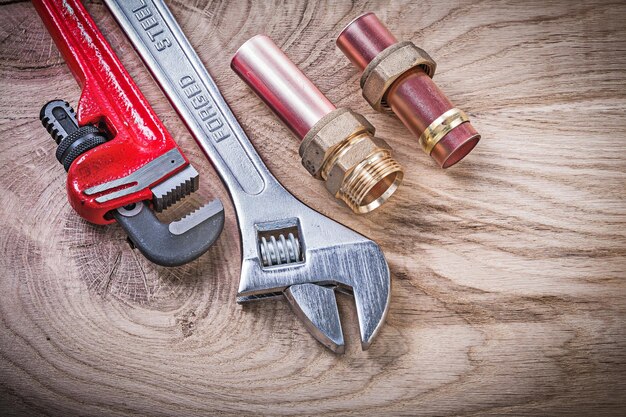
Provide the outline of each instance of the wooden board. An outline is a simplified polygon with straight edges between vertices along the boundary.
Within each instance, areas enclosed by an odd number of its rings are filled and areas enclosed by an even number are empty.
[[[55,145],[38,122],[39,107],[54,97],[76,103],[81,92],[30,3],[6,1],[0,7],[0,158],[0,249],[0,414],[11,415],[271,415],[623,415],[626,404],[626,156],[626,7],[623,2],[517,1],[271,2],[219,1],[169,1],[174,13],[272,172],[290,191],[312,207],[379,242],[386,254],[394,283],[387,323],[368,352],[360,351],[354,306],[348,296],[339,299],[347,341],[347,352],[339,357],[317,344],[281,299],[242,307],[236,304],[240,259],[238,232],[232,205],[218,177],[149,76],[104,5],[89,3],[89,10],[175,138],[201,173],[201,191],[175,209],[172,217],[217,196],[226,204],[227,222],[219,242],[200,260],[174,270],[154,266],[130,249],[120,228],[91,226],[72,212],[65,195],[65,173],[54,157]],[[298,143],[229,68],[229,58],[244,41],[258,33],[270,35],[334,103],[364,113],[393,148],[407,175],[402,189],[384,208],[366,216],[355,216],[328,195],[322,184],[303,171],[297,153]],[[456,104],[467,111],[484,138],[468,159],[443,172],[419,150],[414,137],[394,118],[374,113],[360,96],[357,73],[334,45],[334,38],[347,22],[367,9],[376,12],[400,39],[413,40],[438,60],[437,82]]]

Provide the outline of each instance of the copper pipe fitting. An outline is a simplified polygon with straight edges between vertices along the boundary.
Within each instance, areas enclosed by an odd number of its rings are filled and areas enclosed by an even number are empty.
[[[399,42],[378,19],[373,13],[366,13],[356,18],[343,29],[336,41],[338,47],[362,73],[360,83],[364,97],[375,110],[382,112],[393,112],[418,139],[422,149],[428,154],[443,168],[448,168],[463,159],[478,143],[480,136],[471,124],[466,114],[452,104],[431,79],[436,71],[436,63],[427,53],[410,42]]]
[[[341,199],[356,213],[368,213],[383,204],[396,190],[403,178],[403,169],[391,156],[391,148],[381,139],[374,137],[375,129],[364,117],[346,108],[337,109],[267,36],[257,35],[243,44],[231,59],[231,67],[302,142],[299,151],[303,165],[315,178],[325,181],[326,188],[337,198]]]

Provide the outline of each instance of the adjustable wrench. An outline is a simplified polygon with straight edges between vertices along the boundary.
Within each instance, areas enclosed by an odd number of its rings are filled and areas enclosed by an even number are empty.
[[[217,87],[165,4],[159,0],[104,0],[109,8],[199,144],[218,171],[228,188],[236,209],[242,244],[242,262],[238,301],[242,303],[260,299],[285,296],[293,310],[317,340],[334,351],[343,353],[344,341],[335,296],[335,289],[352,294],[357,308],[362,348],[367,349],[381,327],[387,312],[390,293],[390,274],[383,253],[376,243],[312,210],[292,196],[272,175],[262,161],[221,95]]]
[[[167,224],[160,222],[151,209],[161,211],[198,188],[198,174],[173,140],[115,54],[83,5],[77,0],[33,0],[34,5],[82,89],[77,115],[67,102],[55,99],[41,108],[40,119],[58,145],[56,156],[68,172],[67,185],[68,198],[73,208],[87,221],[98,224],[106,224],[116,221],[124,228],[133,244],[150,260],[164,266],[180,265],[195,259],[207,250],[218,237],[223,227],[224,215],[221,201],[215,200],[177,221]]]

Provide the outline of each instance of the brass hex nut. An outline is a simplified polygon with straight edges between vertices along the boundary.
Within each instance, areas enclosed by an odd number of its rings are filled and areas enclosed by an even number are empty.
[[[377,55],[367,66],[362,75],[360,82],[363,96],[370,105],[376,110],[380,112],[391,112],[386,102],[385,97],[387,91],[394,81],[402,75],[413,68],[420,67],[432,78],[436,69],[436,62],[423,50],[415,45],[411,42],[407,41],[394,44],[390,46]]]
[[[373,135],[375,129],[363,116],[346,108],[339,108],[328,114],[318,121],[307,134],[303,140],[299,149],[299,153],[302,158],[302,163],[309,173],[318,179],[324,179],[323,169],[333,164],[330,160],[347,140],[361,133],[368,133]],[[327,168],[324,172],[328,172]]]

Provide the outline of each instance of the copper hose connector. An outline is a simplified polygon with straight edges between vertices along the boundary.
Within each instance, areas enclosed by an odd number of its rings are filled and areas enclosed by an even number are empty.
[[[373,13],[367,13],[356,18],[343,29],[336,41],[338,47],[362,73],[360,82],[364,98],[377,111],[394,113],[418,139],[421,148],[443,168],[448,168],[463,159],[476,145],[480,139],[478,132],[474,129],[465,113],[454,106],[432,80],[436,69],[436,63],[427,53],[410,42],[399,42],[378,19]]]
[[[355,213],[367,213],[382,205],[397,189],[403,178],[403,169],[391,156],[391,148],[381,139],[374,137],[375,128],[362,116],[346,108],[336,108],[319,90],[267,36],[257,35],[243,44],[231,59],[231,67],[302,142],[299,151],[303,165],[312,176],[323,181],[331,194],[345,202]]]

